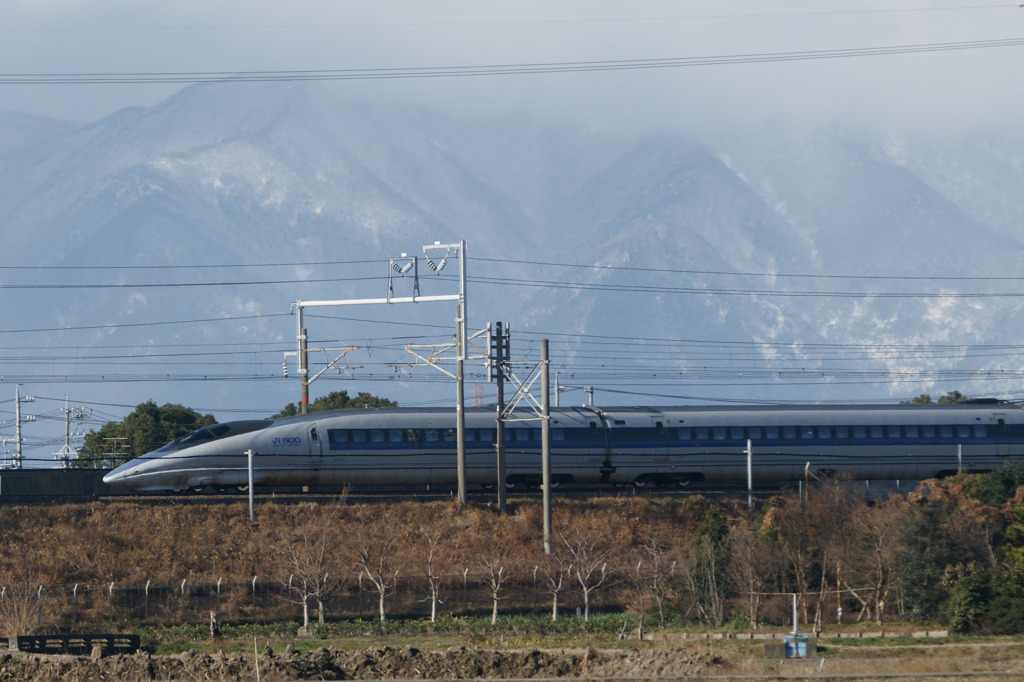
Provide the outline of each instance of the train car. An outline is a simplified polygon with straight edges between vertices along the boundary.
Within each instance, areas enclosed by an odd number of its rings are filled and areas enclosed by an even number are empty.
[[[988,471],[1024,459],[1024,412],[1019,405],[994,401],[980,401],[951,405],[909,406],[591,407],[558,408],[551,410],[551,466],[553,484],[686,485],[692,482],[746,482],[748,443],[755,480],[781,482],[798,480],[810,473],[842,474],[858,480],[921,479],[962,471]],[[316,413],[291,418],[229,422],[207,427],[118,467],[103,478],[106,484],[139,491],[222,489],[245,486],[248,481],[248,451],[253,451],[253,482],[260,487],[367,485],[447,485],[456,483],[456,411],[448,408],[382,408]],[[541,427],[530,412],[514,413],[505,430],[507,485],[537,485],[540,480]],[[467,483],[496,484],[496,424],[493,409],[466,410],[465,446]]]

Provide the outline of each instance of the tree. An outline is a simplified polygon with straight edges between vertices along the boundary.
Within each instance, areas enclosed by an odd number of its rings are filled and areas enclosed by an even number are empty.
[[[773,581],[779,572],[781,562],[777,548],[771,542],[766,542],[753,522],[746,519],[741,519],[729,529],[730,560],[728,564],[727,573],[730,582],[735,591],[744,598],[750,627],[758,629],[762,603],[765,591],[777,591]]]
[[[565,585],[565,580],[571,569],[571,563],[565,549],[557,544],[552,547],[552,552],[542,556],[538,569],[542,575],[546,592],[552,595],[552,621],[557,621],[559,610],[559,596]]]
[[[482,581],[487,587],[491,595],[492,601],[492,625],[496,624],[499,610],[499,601],[504,598],[502,592],[505,585],[511,577],[509,548],[498,541],[492,541],[489,549],[482,558],[482,563],[485,570]]]
[[[431,622],[437,622],[437,605],[444,602],[440,600],[444,570],[448,565],[443,559],[441,548],[448,538],[449,529],[436,524],[430,527],[420,526],[420,531],[427,545],[427,555],[423,557],[422,570],[427,579],[429,588],[429,594],[427,598],[431,604]]]
[[[378,596],[379,604],[379,618],[382,623],[386,620],[386,599],[393,591],[397,582],[399,571],[395,566],[397,562],[395,554],[401,529],[388,517],[386,508],[366,507],[350,526],[352,530],[352,545],[350,551],[357,567],[370,581]]]
[[[314,400],[309,406],[308,412],[314,412],[345,409],[380,407],[396,407],[397,403],[388,399],[375,396],[365,392],[360,392],[355,398],[351,398],[347,391],[343,390],[330,393]],[[289,403],[283,410],[272,417],[276,418],[294,416],[300,413],[300,407],[293,403]]]
[[[589,622],[591,594],[604,585],[609,577],[608,562],[612,555],[612,550],[602,546],[603,533],[587,534],[577,526],[569,536],[558,533],[572,560],[570,571],[580,585],[584,603],[584,620]]]
[[[654,599],[658,612],[659,627],[665,628],[665,604],[673,592],[673,581],[678,568],[678,562],[672,550],[659,533],[652,529],[640,544],[638,562],[635,569],[636,578],[651,595]]]
[[[280,568],[278,579],[296,603],[302,607],[303,617],[302,632],[308,634],[310,600],[316,600],[319,624],[325,621],[325,602],[343,589],[347,579],[333,552],[340,540],[336,525],[340,509],[347,495],[347,491],[334,503],[325,520],[317,508],[313,508],[306,519],[301,512],[295,527],[291,529],[289,535],[272,547]]]
[[[954,404],[966,400],[966,397],[957,390],[953,390],[942,396],[937,401],[938,404]],[[900,404],[905,405],[926,405],[935,404],[930,394],[922,394],[908,401],[901,401]]]
[[[110,422],[86,435],[82,454],[72,463],[75,468],[102,468],[106,465],[116,466],[129,460],[161,447],[179,438],[217,422],[212,414],[202,415],[189,408],[176,404],[166,404],[158,407],[154,401],[150,400],[140,404],[120,422]]]

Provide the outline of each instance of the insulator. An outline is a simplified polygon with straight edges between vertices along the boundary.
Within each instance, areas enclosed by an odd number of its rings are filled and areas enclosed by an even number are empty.
[[[401,267],[398,263],[392,263],[392,269],[393,269],[400,274],[404,275],[411,270],[414,264],[412,261],[410,261]]]

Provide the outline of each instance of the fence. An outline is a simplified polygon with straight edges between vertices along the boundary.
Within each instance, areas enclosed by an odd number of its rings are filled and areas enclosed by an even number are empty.
[[[186,578],[170,583],[83,585],[41,587],[19,591],[21,598],[41,599],[47,622],[69,630],[86,623],[208,623],[210,610],[218,612],[221,622],[263,622],[301,619],[301,607],[295,603],[296,595],[276,579],[257,575],[245,580],[194,583]],[[463,615],[490,615],[493,595],[480,576],[467,571],[444,578],[439,614]],[[353,577],[324,604],[327,619],[378,620],[378,595],[366,578]],[[501,590],[500,613],[550,613],[552,596],[545,588],[542,574],[533,571],[514,576]],[[386,600],[388,618],[430,618],[429,583],[424,576],[400,576]],[[612,582],[591,595],[591,610],[619,612],[637,606],[636,588],[624,581]],[[766,594],[760,610],[761,626],[791,625],[791,596]],[[575,614],[583,604],[578,583],[567,580],[558,598],[562,615]],[[693,622],[698,619],[694,601],[690,598],[678,598],[669,605],[671,619]],[[732,597],[724,612],[727,620],[745,611],[742,597]],[[14,594],[0,587],[0,612]],[[818,596],[807,595],[809,612],[814,613]],[[310,599],[310,617],[315,621],[317,604]],[[831,624],[833,607],[824,609],[825,619]],[[643,605],[650,611],[655,607],[649,596]]]
[[[33,597],[44,601],[47,614],[70,627],[83,622],[205,622],[210,611],[218,611],[222,620],[260,621],[301,618],[301,607],[294,603],[297,595],[276,579],[257,575],[248,580],[194,583],[186,579],[169,583],[86,585],[80,584],[56,587],[40,586],[29,591]],[[457,615],[489,614],[492,606],[491,591],[481,583],[481,576],[467,573],[444,578],[439,612]],[[352,576],[343,587],[324,604],[328,619],[379,619],[378,595],[366,577]],[[429,582],[421,576],[400,576],[385,600],[388,617],[405,618],[430,618]],[[501,612],[545,612],[550,610],[551,596],[529,574],[502,587]],[[596,595],[597,605],[607,608],[622,608],[617,603],[621,590],[614,587]],[[560,594],[560,602],[575,605],[570,586]],[[310,599],[311,618],[316,619],[316,601]],[[0,595],[0,604],[11,596],[4,590]]]

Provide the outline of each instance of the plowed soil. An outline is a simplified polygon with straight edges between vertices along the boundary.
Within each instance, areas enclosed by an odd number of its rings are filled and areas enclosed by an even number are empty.
[[[668,677],[685,678],[710,672],[718,666],[710,655],[689,651],[593,651],[557,653],[539,651],[513,652],[460,648],[429,652],[410,647],[400,648],[385,647],[357,652],[345,652],[324,648],[304,653],[275,653],[266,648],[259,657],[260,679],[270,681],[308,680],[433,679],[594,677],[612,678],[633,677]],[[0,656],[0,680],[48,682],[82,682],[98,680],[116,680],[120,682],[138,682],[156,680],[207,680],[248,682],[258,679],[253,654],[202,654],[189,652],[175,656],[154,656],[141,652],[133,655],[119,655],[99,658],[60,656]]]

